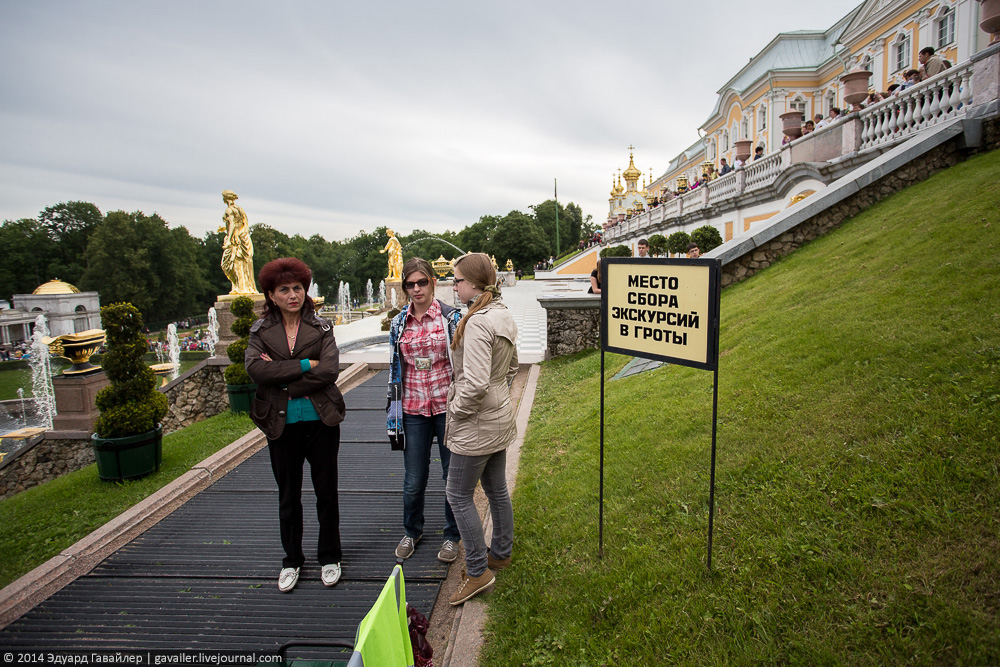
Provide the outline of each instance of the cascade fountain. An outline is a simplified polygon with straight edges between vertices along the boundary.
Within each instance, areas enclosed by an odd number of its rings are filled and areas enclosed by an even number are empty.
[[[173,367],[171,374],[171,380],[176,379],[179,375],[179,369],[180,365],[179,356],[180,352],[179,345],[179,340],[175,323],[170,323],[167,328],[168,343],[169,349],[169,362]]]
[[[395,287],[391,287],[391,305],[394,310],[397,306],[397,296]]]
[[[215,357],[215,347],[219,340],[219,326],[217,313],[214,307],[210,307],[208,311],[207,341],[210,357]]]
[[[379,284],[378,301],[379,304],[384,307],[386,303],[386,296],[385,281],[383,280]]]
[[[320,298],[320,296],[317,283],[313,280],[308,291],[307,295],[315,301]]]
[[[368,279],[366,286],[366,305],[371,306],[373,302],[373,288],[371,279]]]
[[[32,385],[36,412],[40,418],[42,427],[51,430],[56,412],[49,347],[41,340],[50,336],[44,315],[40,314],[36,319],[34,331],[31,338],[31,352],[29,363],[32,374]]]
[[[349,322],[350,310],[350,288],[349,283],[341,282],[338,292],[338,309],[341,315],[341,321],[345,324]]]

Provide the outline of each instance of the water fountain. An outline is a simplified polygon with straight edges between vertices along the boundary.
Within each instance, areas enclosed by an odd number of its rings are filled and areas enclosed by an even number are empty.
[[[397,296],[395,287],[394,287],[392,288],[391,289],[391,305],[393,309],[397,308]]]
[[[179,375],[179,369],[180,365],[179,356],[180,352],[179,345],[179,340],[175,323],[169,323],[167,330],[169,353],[169,362],[173,368],[171,372],[171,380],[176,379]]]
[[[53,418],[56,414],[49,346],[41,340],[48,337],[49,333],[44,314],[40,314],[36,319],[34,331],[31,340],[29,365],[31,369],[33,394],[36,412],[40,419],[40,426],[52,430]]]
[[[23,388],[17,388],[17,394],[20,401],[21,407],[22,427],[27,429],[27,411],[25,403],[24,392]]]
[[[165,363],[165,354],[161,342],[158,340],[154,342],[155,349],[155,353],[157,358],[157,363],[161,364]]]
[[[378,303],[384,307],[386,303],[386,296],[385,281],[383,280],[379,284]]]
[[[341,282],[338,292],[338,309],[341,315],[341,321],[345,324],[349,322],[350,312],[350,300],[349,283]]]
[[[320,298],[320,295],[318,289],[318,284],[313,280],[308,291],[308,296],[314,300],[314,301]]]
[[[368,279],[366,286],[366,305],[371,306],[373,302],[373,288],[371,279]]]
[[[214,307],[210,307],[208,311],[208,318],[207,341],[210,357],[215,357],[215,347],[219,340],[219,326],[217,313]]]

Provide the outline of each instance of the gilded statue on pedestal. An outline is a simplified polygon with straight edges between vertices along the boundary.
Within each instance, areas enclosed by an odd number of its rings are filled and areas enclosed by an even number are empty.
[[[403,259],[402,254],[402,247],[395,235],[393,230],[387,229],[387,233],[389,236],[386,246],[380,251],[380,255],[388,252],[388,273],[387,282],[398,282],[402,280]]]
[[[247,215],[243,209],[234,203],[238,196],[232,190],[224,190],[222,194],[227,207],[223,217],[225,225],[218,230],[225,233],[221,266],[225,274],[232,284],[231,295],[257,293],[253,271],[253,248]]]

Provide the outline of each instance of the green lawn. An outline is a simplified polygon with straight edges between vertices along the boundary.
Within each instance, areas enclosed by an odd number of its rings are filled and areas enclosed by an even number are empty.
[[[545,362],[522,456],[514,498],[516,529],[514,565],[500,574],[491,596],[483,665],[775,665],[1000,664],[1000,293],[999,151],[976,157],[886,200],[768,269],[723,292],[715,532],[712,573],[706,567],[712,392],[712,373],[673,366],[606,384],[605,559],[598,560],[598,476],[599,352]],[[628,359],[608,356],[609,379]]]
[[[30,368],[20,368],[22,369],[0,370],[0,400],[18,399],[17,388],[23,388],[25,397],[32,397],[32,376]],[[70,367],[70,362],[62,359],[52,359],[52,371],[55,376],[64,369]],[[180,375],[189,370],[199,363],[203,359],[182,359],[180,363]],[[147,360],[151,364],[156,362]]]
[[[212,454],[250,432],[254,426],[247,415],[226,412],[163,436],[163,461],[159,471],[142,479],[117,483],[100,481],[95,464],[0,501],[0,533],[4,536],[0,544],[0,587],[5,586],[175,479]]]

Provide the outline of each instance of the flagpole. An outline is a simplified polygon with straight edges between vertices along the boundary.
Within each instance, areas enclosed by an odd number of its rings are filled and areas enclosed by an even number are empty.
[[[557,179],[554,179],[554,190],[556,209],[555,224],[556,222],[556,257],[558,258],[560,254],[560,246],[559,223],[558,215],[559,209],[558,204],[557,183]]]

